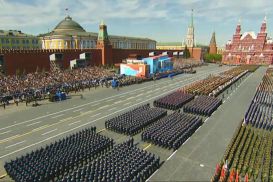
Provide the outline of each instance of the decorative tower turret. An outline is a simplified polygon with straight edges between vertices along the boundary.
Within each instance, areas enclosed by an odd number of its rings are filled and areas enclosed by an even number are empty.
[[[107,27],[104,23],[103,21],[102,21],[99,26],[99,31],[98,35],[97,46],[101,46],[102,44],[105,45],[109,45],[110,43],[107,31]]]
[[[102,50],[102,64],[105,65],[113,64],[112,55],[112,45],[110,43],[107,31],[107,27],[104,23],[103,21],[102,21],[99,27],[99,30],[97,44],[97,48]]]
[[[262,25],[260,31],[260,33],[266,33],[266,26],[267,20],[265,15],[263,22],[262,21]]]
[[[239,19],[236,29],[235,35],[238,35],[239,34],[240,36],[241,32],[241,20]]]
[[[215,35],[215,32],[213,32],[210,42],[209,49],[209,53],[212,54],[216,54],[217,52],[217,47]]]
[[[233,36],[233,43],[236,44],[239,42],[240,42],[241,34],[241,19],[239,19],[238,24],[237,23],[235,34]]]

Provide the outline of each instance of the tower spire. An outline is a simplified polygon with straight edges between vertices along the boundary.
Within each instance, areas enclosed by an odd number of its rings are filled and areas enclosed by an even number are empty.
[[[191,25],[189,26],[193,27],[193,8],[191,11]]]
[[[267,24],[266,26],[267,22],[266,16],[265,16],[263,21],[262,24],[260,31],[262,33],[266,33],[266,32]]]
[[[190,23],[188,27],[187,35],[186,36],[185,45],[188,47],[193,47],[195,46],[194,33],[193,17],[193,10],[192,8],[191,15],[191,19]]]
[[[216,54],[217,52],[217,47],[215,35],[215,31],[214,31],[211,38],[209,48],[209,53],[212,54]]]

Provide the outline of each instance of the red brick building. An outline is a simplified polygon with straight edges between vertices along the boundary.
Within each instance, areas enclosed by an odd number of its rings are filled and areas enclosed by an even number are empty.
[[[81,53],[90,53],[91,57],[90,64],[94,66],[103,65],[112,65],[117,63],[121,63],[123,59],[127,59],[130,54],[137,54],[143,57],[148,57],[150,52],[156,52],[161,53],[167,51],[171,52],[171,54],[180,50],[168,50],[146,49],[121,49],[113,48],[110,43],[107,31],[107,27],[103,22],[100,26],[96,48],[90,49],[45,49],[27,50],[5,49],[0,49],[0,71],[4,69],[4,73],[9,75],[14,74],[17,72],[24,73],[34,72],[38,69],[47,71],[50,70],[50,55],[55,54],[61,54],[63,59],[59,62],[62,68],[66,69],[69,68],[70,62],[71,60],[78,59]],[[202,53],[200,48],[194,48],[191,53],[193,58],[199,61]]]
[[[260,31],[257,35],[253,32],[245,32],[241,35],[241,26],[240,21],[237,25],[235,33],[233,36],[232,40],[231,40],[227,42],[225,51],[223,53],[223,58],[222,62],[225,64],[256,64],[265,65],[272,64],[273,62],[273,43],[272,39],[267,36],[267,32],[266,28],[267,28],[266,16],[263,21],[261,26]]]
[[[215,35],[215,32],[213,32],[211,40],[209,46],[209,53],[212,54],[217,54],[217,47]]]

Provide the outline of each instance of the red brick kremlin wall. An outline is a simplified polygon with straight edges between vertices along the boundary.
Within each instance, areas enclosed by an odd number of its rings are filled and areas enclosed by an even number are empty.
[[[143,55],[141,56],[144,57],[148,57],[150,52],[156,52],[160,53],[167,52],[165,51],[171,52],[171,57],[173,52],[180,52],[183,50],[157,50],[159,49],[153,50],[142,50],[124,49],[113,49],[113,63],[119,63],[124,59],[128,58],[128,55],[133,54]],[[189,50],[194,59],[199,60],[200,60],[201,56],[201,48],[192,48],[194,49],[189,48]],[[193,51],[193,55],[192,53]]]
[[[3,55],[4,59],[4,65],[6,72],[6,74],[11,75],[16,73],[16,70],[19,70],[22,74],[23,70],[26,73],[37,71],[36,70],[38,66],[40,70],[45,69],[47,72],[50,68],[50,64],[49,55],[56,53],[63,53],[63,64],[64,68],[69,68],[69,61],[78,58],[81,53],[86,52],[91,53],[92,61],[92,65],[102,65],[102,49],[86,49],[82,50],[78,49],[67,49],[61,50],[55,49],[57,50],[0,50],[0,55]],[[172,52],[178,51],[182,50],[144,50],[122,49],[112,49],[112,58],[111,60],[113,64],[117,63],[121,63],[122,60],[126,58],[131,54],[138,54],[144,57],[148,57],[149,52],[156,51],[160,53],[167,51]],[[201,48],[193,48],[193,58],[200,60],[201,56]],[[189,51],[192,52],[192,50]]]

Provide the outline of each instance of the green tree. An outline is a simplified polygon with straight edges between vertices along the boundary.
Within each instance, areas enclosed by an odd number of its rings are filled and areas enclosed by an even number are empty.
[[[18,67],[16,70],[16,74],[15,72],[16,76],[20,76],[20,69]]]
[[[188,48],[187,49],[187,45],[186,44],[183,54],[183,58],[187,58],[185,59],[190,58],[191,54],[190,56],[190,52]]]
[[[204,55],[204,61],[210,63],[214,63],[223,61],[222,60],[222,55],[220,54],[210,54],[208,53]]]

